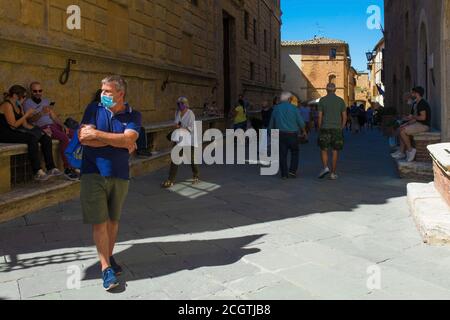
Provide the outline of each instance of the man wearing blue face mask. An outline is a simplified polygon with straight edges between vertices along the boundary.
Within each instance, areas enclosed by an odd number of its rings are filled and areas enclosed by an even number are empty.
[[[118,232],[119,222],[124,201],[128,192],[129,182],[129,155],[136,150],[136,142],[138,138],[141,125],[141,114],[130,107],[125,101],[127,85],[124,79],[119,76],[109,76],[102,81],[101,103],[93,103],[88,106],[84,115],[79,133],[79,139],[83,147],[83,156],[81,172],[81,200],[84,223],[93,225],[93,235],[102,268],[104,290],[110,290],[119,285],[117,277],[122,272],[122,268],[117,264],[113,257],[113,252]]]

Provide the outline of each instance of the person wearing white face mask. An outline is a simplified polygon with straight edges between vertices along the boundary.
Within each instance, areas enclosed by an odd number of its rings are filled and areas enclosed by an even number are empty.
[[[193,176],[193,184],[197,184],[199,181],[199,172],[198,165],[195,164],[194,157],[195,143],[194,139],[195,123],[195,115],[193,111],[189,107],[189,100],[185,97],[180,97],[177,101],[177,110],[175,116],[175,124],[177,129],[172,136],[172,141],[175,135],[180,136],[180,138],[191,138],[191,141],[187,141],[187,145],[191,145],[191,165]],[[178,165],[176,165],[172,160],[170,167],[169,178],[162,184],[162,188],[171,188],[174,184],[178,169]],[[184,142],[182,140],[183,146],[187,146]],[[176,141],[177,143],[179,139],[177,137]]]
[[[26,98],[26,89],[20,85],[15,85],[10,88],[8,92],[4,94],[4,102],[0,104],[0,142],[5,143],[22,143],[28,145],[28,154],[31,164],[35,180],[40,181],[48,180],[52,176],[58,176],[63,173],[56,168],[53,158],[52,147],[52,140],[40,128],[29,125],[29,120],[33,115],[35,110],[29,109],[24,113],[22,106]],[[47,169],[47,173],[41,169],[39,154],[39,143],[40,143]]]

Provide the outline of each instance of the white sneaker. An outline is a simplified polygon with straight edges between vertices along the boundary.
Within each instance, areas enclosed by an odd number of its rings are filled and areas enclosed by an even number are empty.
[[[413,149],[409,152],[407,152],[407,162],[413,162],[415,159],[417,152],[417,150],[416,149]]]
[[[393,153],[391,153],[391,155],[394,159],[395,158],[403,154],[399,149],[398,151],[397,151]]]
[[[328,168],[324,168],[320,173],[318,177],[319,179],[323,179],[324,178],[330,173],[330,169],[327,167]]]
[[[400,153],[396,155],[392,155],[393,158],[397,160],[400,160],[405,158],[406,156],[406,154],[405,153],[401,153],[400,151]]]
[[[39,181],[45,181],[49,179],[49,176],[41,169],[35,174],[34,179],[34,180]]]
[[[62,173],[59,169],[56,168],[54,168],[50,170],[47,173],[48,175],[53,177],[54,176],[59,176],[63,175],[63,171]]]
[[[330,176],[330,180],[337,180],[338,179],[338,175],[334,173],[333,172]]]

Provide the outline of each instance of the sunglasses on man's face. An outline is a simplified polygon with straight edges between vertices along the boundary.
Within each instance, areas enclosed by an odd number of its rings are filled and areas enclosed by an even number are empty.
[[[33,93],[41,93],[44,91],[42,90],[33,90]]]

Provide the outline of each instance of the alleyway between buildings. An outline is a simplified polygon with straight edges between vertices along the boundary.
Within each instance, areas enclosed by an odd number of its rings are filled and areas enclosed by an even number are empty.
[[[103,292],[95,247],[93,245],[90,227],[82,225],[79,200],[74,200],[0,225],[0,298],[33,299],[297,299],[450,299],[450,248],[428,246],[423,244],[407,206],[406,181],[398,179],[387,142],[377,130],[359,135],[347,135],[347,145],[340,161],[339,181],[318,180],[317,175],[321,168],[318,149],[313,135],[310,144],[301,147],[300,178],[283,181],[278,177],[259,176],[259,166],[201,166],[201,184],[193,186],[189,183],[190,169],[187,165],[179,173],[180,182],[170,190],[162,190],[159,186],[167,175],[167,168],[133,180],[125,208],[115,258],[126,269],[121,278],[125,284],[115,293]],[[78,267],[81,271],[81,289],[70,289],[70,272],[76,272]],[[368,285],[379,270],[380,288]]]

